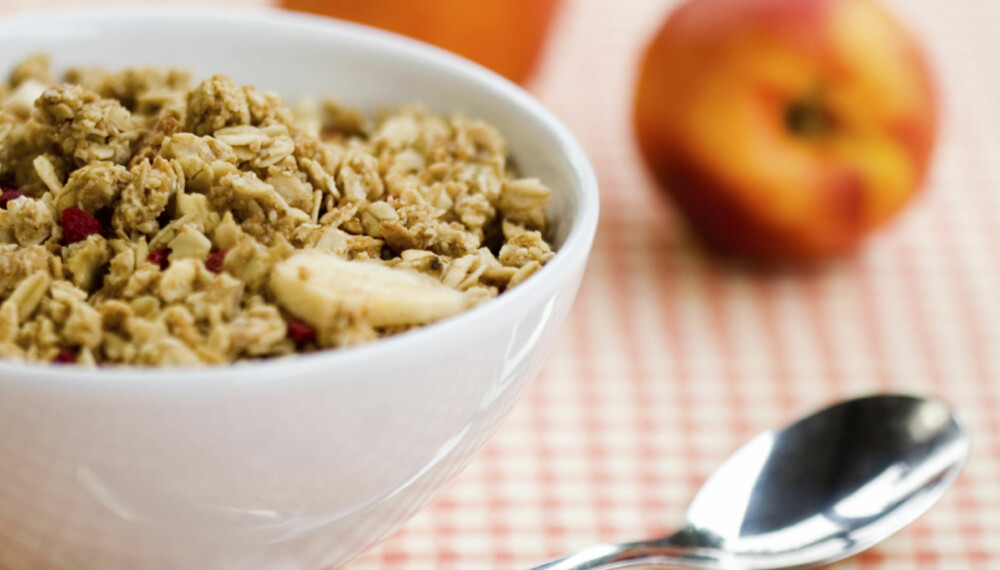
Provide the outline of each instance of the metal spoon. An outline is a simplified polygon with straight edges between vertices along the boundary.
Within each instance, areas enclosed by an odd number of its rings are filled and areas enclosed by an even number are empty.
[[[689,508],[685,528],[669,537],[651,541],[595,545],[532,570],[605,570],[638,566],[770,570],[830,563],[863,551],[899,531],[931,507],[954,482],[967,456],[970,444],[965,428],[948,407],[934,400],[898,395],[881,395],[844,402],[820,411],[779,431],[763,432],[735,453],[704,485]]]

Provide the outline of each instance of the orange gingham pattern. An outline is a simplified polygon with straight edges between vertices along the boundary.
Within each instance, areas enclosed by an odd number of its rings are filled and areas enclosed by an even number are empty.
[[[713,263],[695,249],[676,216],[641,167],[627,122],[636,62],[643,43],[674,3],[670,0],[567,0],[533,91],[577,133],[595,163],[602,190],[602,220],[588,273],[575,308],[540,378],[487,449],[450,488],[392,538],[348,566],[346,570],[460,570],[519,569],[593,542],[626,540],[661,535],[680,525],[687,503],[709,473],[748,437],[836,399],[874,391],[895,390],[939,395],[963,411],[974,434],[973,454],[956,488],[922,520],[870,552],[835,567],[842,569],[950,570],[1000,568],[1000,210],[1000,41],[1000,4],[989,0],[943,3],[938,0],[894,0],[888,5],[924,36],[941,78],[945,111],[942,140],[928,191],[895,223],[871,239],[856,257],[797,274],[758,275]],[[0,13],[28,6],[29,0],[0,0]],[[46,5],[91,4],[90,0],[45,0]]]
[[[1000,4],[988,1],[897,0],[888,5],[924,37],[942,80],[945,115],[942,142],[928,191],[896,223],[872,238],[857,257],[799,274],[759,275],[712,263],[697,251],[639,162],[629,123],[631,93],[640,49],[674,2],[659,0],[568,0],[533,91],[571,127],[584,144],[596,168],[602,192],[602,218],[589,269],[574,310],[541,376],[488,448],[446,492],[391,539],[348,566],[347,570],[521,570],[552,556],[600,541],[618,541],[661,535],[680,525],[688,502],[711,471],[748,437],[839,398],[876,391],[896,390],[939,395],[963,411],[975,435],[972,457],[956,487],[923,519],[875,549],[836,568],[947,570],[1000,568],[1000,274],[1000,78],[993,63],[1000,60]]]

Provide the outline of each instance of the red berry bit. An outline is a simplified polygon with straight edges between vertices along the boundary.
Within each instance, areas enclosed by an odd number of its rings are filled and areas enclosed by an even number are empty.
[[[225,257],[228,252],[228,249],[224,249],[211,254],[205,262],[206,267],[211,271],[215,273],[219,273],[223,270],[223,266]]]
[[[69,244],[75,243],[85,239],[90,235],[102,233],[103,228],[101,222],[89,214],[77,207],[71,206],[61,211],[61,220],[63,231],[64,243]]]
[[[76,362],[76,358],[74,354],[66,350],[61,350],[57,355],[52,361],[53,363],[62,364],[72,364]]]
[[[167,268],[168,264],[168,251],[164,249],[150,251],[146,259],[149,262],[159,266],[162,270]]]
[[[10,189],[3,189],[0,195],[0,209],[6,209],[7,203],[23,196],[26,196],[27,194],[21,191]]]
[[[305,322],[297,320],[292,320],[287,322],[288,335],[296,344],[300,346],[314,341],[316,337],[316,332],[314,328]]]

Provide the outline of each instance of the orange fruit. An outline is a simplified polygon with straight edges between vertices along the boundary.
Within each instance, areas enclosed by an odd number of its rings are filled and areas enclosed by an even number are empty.
[[[477,62],[518,83],[525,83],[536,66],[560,0],[282,0],[282,5],[290,9],[309,12],[361,23],[409,36],[438,46]]]

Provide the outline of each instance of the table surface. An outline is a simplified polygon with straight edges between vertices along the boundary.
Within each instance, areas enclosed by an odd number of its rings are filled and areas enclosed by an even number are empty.
[[[668,0],[567,0],[532,91],[571,127],[587,149],[597,171],[602,193],[602,217],[589,268],[576,304],[541,375],[492,442],[459,479],[398,533],[348,566],[346,570],[459,570],[518,569],[591,543],[659,536],[680,525],[687,503],[711,471],[750,436],[838,399],[881,390],[937,395],[962,411],[975,437],[971,457],[955,488],[921,520],[876,548],[834,568],[949,569],[1000,568],[1000,318],[1000,77],[994,65],[1000,58],[1000,4],[991,0],[885,0],[925,40],[941,80],[945,110],[941,142],[927,191],[895,222],[871,238],[856,256],[804,271],[763,275],[718,264],[702,253],[639,161],[628,119],[638,56],[645,41],[675,2]],[[0,0],[0,14],[31,6],[93,4],[93,0]]]

